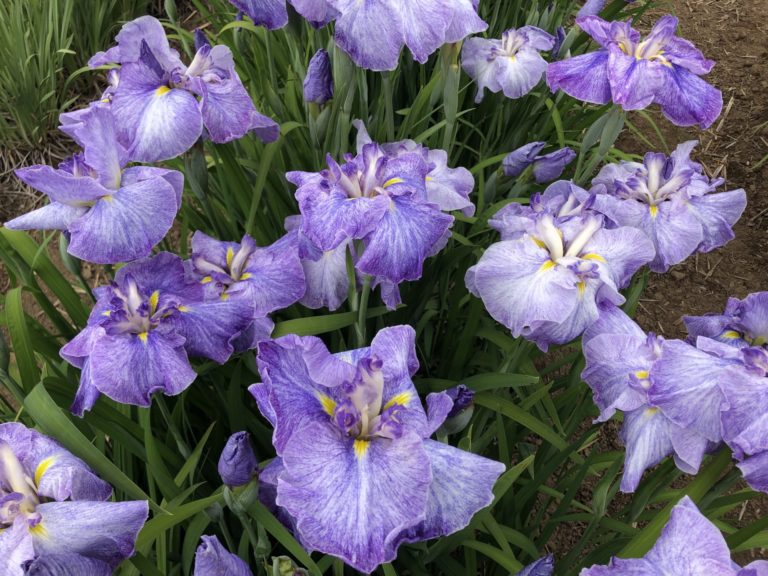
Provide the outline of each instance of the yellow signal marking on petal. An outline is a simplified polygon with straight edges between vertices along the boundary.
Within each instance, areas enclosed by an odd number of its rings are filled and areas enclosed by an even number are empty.
[[[318,394],[318,400],[319,400],[323,410],[325,412],[330,416],[333,416],[336,406],[336,401],[324,394]]]
[[[585,292],[586,288],[586,282],[582,281],[578,282],[577,286],[579,293],[580,296],[583,296]]]
[[[606,263],[606,262],[605,258],[598,254],[594,253],[588,253],[581,256],[581,258],[591,260],[596,260],[601,262]]]
[[[356,439],[354,442],[354,451],[357,458],[359,459],[364,457],[368,450],[370,445],[370,441],[366,440]]]
[[[398,177],[394,177],[385,182],[382,187],[386,189],[390,186],[401,183],[405,182],[404,181],[403,179]]]
[[[634,375],[640,380],[644,380],[649,378],[649,372],[644,370],[640,370],[642,371],[636,371]]]
[[[155,290],[151,295],[149,299],[150,309],[150,315],[152,315],[156,312],[159,300],[159,294],[160,296],[159,290]]]
[[[754,339],[753,338],[752,345],[755,346],[762,346],[767,343],[766,342],[766,338],[763,336],[759,336]]]
[[[383,409],[385,410],[391,407],[396,405],[403,406],[407,405],[410,401],[412,397],[411,392],[406,391],[398,394],[393,397],[384,405]]]
[[[731,330],[725,332],[722,336],[725,338],[730,339],[737,339],[741,338],[741,336],[738,332]]]
[[[102,312],[102,315],[108,317],[111,315],[111,311],[109,310]]]
[[[426,176],[425,180],[428,182],[433,181],[434,179],[434,178],[430,176]]]
[[[251,275],[253,274],[245,272],[247,273],[243,273],[240,277],[239,280],[242,281],[249,279],[253,276]]]
[[[213,280],[211,276],[206,276],[199,282],[202,284],[206,284],[212,282],[212,280]]]
[[[148,334],[147,332],[142,332],[138,334],[138,338],[142,341],[142,343],[147,344]]]
[[[108,202],[112,202],[113,200],[113,196],[111,195],[104,195],[106,196],[102,196],[100,199]]]
[[[220,297],[221,302],[222,301],[226,301],[229,300],[230,296],[230,295],[226,293],[222,293]]]
[[[649,207],[649,211],[652,218],[656,218],[656,217],[658,213],[658,206],[654,205],[650,205]]]
[[[643,415],[647,417],[650,417],[656,414],[659,410],[659,408],[655,407],[649,407],[644,411]]]
[[[159,87],[155,90],[155,95],[156,97],[160,97],[166,94],[171,91],[171,88],[167,86],[164,85]]]
[[[232,262],[234,257],[234,253],[233,248],[229,247],[228,249],[227,247],[226,258],[226,262],[228,267],[231,267]]]
[[[34,526],[29,528],[29,532],[34,536],[38,538],[48,538],[48,532],[42,524],[43,523],[39,523]]]
[[[546,246],[545,242],[535,237],[531,236],[532,241],[539,247],[541,248],[545,248]]]
[[[541,272],[549,270],[555,267],[556,263],[552,260],[548,260],[542,264],[539,270],[539,272]]]
[[[55,462],[56,458],[55,456],[51,456],[42,460],[36,468],[34,475],[34,483],[38,488],[42,477],[51,465]]]
[[[181,305],[177,307],[177,310],[182,313],[189,312],[190,310],[189,306]]]

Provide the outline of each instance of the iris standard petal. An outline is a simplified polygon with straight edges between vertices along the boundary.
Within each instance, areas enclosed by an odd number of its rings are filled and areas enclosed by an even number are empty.
[[[328,423],[313,423],[293,435],[288,442],[282,455],[285,470],[278,480],[277,503],[296,519],[297,529],[307,547],[340,557],[349,565],[364,572],[372,572],[378,565],[395,559],[400,534],[425,519],[429,488],[433,478],[422,439],[410,432],[395,440],[377,438],[366,442],[344,437]]]
[[[41,516],[41,521],[32,532],[35,551],[38,555],[76,553],[107,563],[114,569],[119,563],[133,554],[137,535],[148,517],[148,503],[144,501],[112,502],[95,502],[78,501],[74,502],[49,502],[38,505],[36,510]]]
[[[442,213],[436,205],[418,202],[415,198],[403,195],[389,198],[389,205],[373,231],[368,235],[365,249],[356,267],[360,272],[374,276],[383,277],[396,284],[406,280],[414,280],[421,277],[424,260],[433,253],[434,246],[441,241],[454,220],[452,216]]]
[[[190,92],[176,88],[171,89],[159,79],[143,63],[131,63],[122,66],[119,88],[115,94],[111,108],[118,126],[120,139],[129,149],[131,160],[143,162],[154,162],[174,158],[191,148],[202,133],[203,118],[197,100]]]
[[[444,212],[459,210],[466,216],[472,216],[475,211],[475,207],[469,197],[475,186],[474,178],[469,170],[463,167],[452,168],[448,167],[448,154],[442,150],[429,150],[427,160],[435,166],[426,177],[427,201],[437,205]]]
[[[724,397],[721,416],[723,438],[734,453],[734,458],[739,459],[768,450],[768,391],[766,387],[766,378],[749,372],[742,366],[737,364],[719,372],[718,377],[719,387]]]
[[[552,91],[562,90],[569,95],[577,99],[594,104],[605,104],[611,101],[611,88],[608,73],[608,50],[599,50],[594,52],[550,63],[546,72],[547,83]]]
[[[161,241],[173,224],[178,208],[176,193],[172,185],[161,176],[122,187],[116,192],[97,201],[87,214],[72,223],[69,228],[71,236],[68,252],[86,261],[105,264],[135,260],[149,255],[153,247]]]
[[[492,489],[497,479],[506,470],[503,464],[440,442],[425,440],[424,445],[431,466],[433,479],[430,485],[425,518],[423,522],[412,528],[402,535],[403,541],[414,542],[449,535],[467,526],[476,513],[493,502],[494,496]]]
[[[117,46],[106,52],[97,53],[89,62],[89,66],[93,67],[109,63],[116,63],[125,64],[139,61],[142,55],[142,44],[144,44],[158,62],[162,68],[169,71],[183,66],[176,51],[170,48],[169,42],[162,25],[159,20],[151,16],[143,16],[124,24],[116,38]]]
[[[95,347],[90,357],[91,378],[94,384],[100,392],[118,402],[149,407],[153,393],[160,392],[172,396],[180,393],[190,385],[196,377],[196,373],[191,367],[183,345],[184,339],[178,336],[164,335],[153,329],[143,337],[133,334],[125,334],[104,337]]]

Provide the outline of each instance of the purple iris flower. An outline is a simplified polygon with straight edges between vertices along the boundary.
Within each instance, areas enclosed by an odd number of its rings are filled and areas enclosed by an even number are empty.
[[[529,207],[511,203],[496,214],[488,223],[501,232],[502,241],[491,245],[477,264],[467,271],[465,281],[470,292],[481,298],[491,316],[509,329],[515,337],[522,336],[534,342],[544,351],[552,344],[564,344],[579,336],[598,316],[598,305],[604,301],[619,305],[625,301],[619,290],[627,285],[633,274],[653,257],[653,245],[641,232],[629,227],[604,229],[603,217],[590,209],[589,202],[581,203],[576,198],[587,193],[570,182],[561,181],[553,184],[541,195],[534,196]]]
[[[444,391],[452,399],[453,405],[442,426],[440,431],[449,434],[455,434],[466,428],[474,412],[474,399],[475,391],[462,384]]]
[[[643,558],[631,559],[612,558],[607,566],[596,565],[582,570],[579,576],[654,576],[664,574],[679,576],[764,576],[768,573],[768,563],[761,561],[754,562],[743,569],[732,562],[728,545],[717,527],[701,513],[695,504],[688,496],[684,496],[672,510],[669,520],[653,547]]]
[[[113,118],[108,106],[97,104],[71,115],[62,115],[62,130],[70,135],[84,150],[59,164],[58,169],[41,165],[19,169],[15,173],[23,182],[47,195],[51,203],[5,223],[9,229],[52,229],[66,231],[70,238],[68,251],[80,259],[96,263],[107,264],[133,260],[147,256],[155,245],[159,243],[171,227],[180,206],[183,186],[183,175],[177,171],[151,167],[137,166],[123,169],[129,161],[125,149],[117,142]]]
[[[518,177],[527,168],[532,165],[533,176],[537,183],[547,183],[559,179],[566,166],[572,162],[576,156],[575,152],[570,148],[566,147],[541,156],[540,151],[546,146],[546,142],[532,142],[515,150],[504,158],[503,165],[504,174],[509,177]]]
[[[295,193],[302,214],[298,230],[302,258],[318,264],[307,272],[308,292],[316,296],[316,302],[337,304],[344,293],[343,286],[346,264],[344,245],[351,246],[354,241],[363,241],[353,257],[358,274],[372,276],[373,286],[380,285],[385,303],[392,309],[400,303],[398,284],[421,277],[424,260],[440,251],[448,240],[453,218],[442,211],[460,210],[471,215],[475,208],[467,197],[475,184],[471,174],[463,168],[452,169],[447,166],[447,155],[444,151],[427,149],[411,141],[381,145],[371,142],[362,123],[358,123],[358,156],[347,156],[345,164],[340,165],[328,156],[329,168],[319,173],[289,172],[286,178],[299,187]],[[298,225],[295,220],[289,226]]]
[[[295,237],[288,235],[266,247],[259,247],[249,235],[245,235],[240,243],[216,240],[197,230],[192,239],[192,255],[189,270],[193,279],[204,287],[206,299],[213,306],[222,301],[237,304],[248,309],[251,322],[233,343],[236,352],[254,348],[259,341],[270,337],[274,324],[268,315],[275,311],[289,306],[299,300],[305,293],[305,278],[297,252]]]
[[[18,423],[0,424],[0,572],[5,576],[22,576],[26,574],[109,574],[125,559],[133,555],[136,538],[148,515],[147,501],[110,502],[111,487],[95,475],[86,464],[49,438]],[[52,567],[62,571],[53,572]]]
[[[93,67],[113,62],[121,65],[119,82],[113,96],[111,105],[121,142],[127,147],[130,158],[136,161],[151,162],[173,158],[188,150],[201,136],[204,126],[207,135],[213,142],[224,143],[241,137],[252,130],[265,142],[272,142],[279,137],[279,125],[257,112],[251,99],[236,72],[231,50],[223,45],[211,46],[200,32],[196,36],[198,51],[189,67],[183,64],[177,51],[171,49],[161,23],[151,16],[144,16],[124,25],[116,38],[118,45],[105,52],[97,53],[88,63]]]
[[[258,473],[258,461],[251,445],[250,436],[247,432],[239,432],[230,436],[219,459],[217,469],[220,476],[225,485],[232,487],[247,485]]]
[[[704,174],[702,166],[689,158],[697,142],[691,141],[679,145],[669,157],[661,153],[646,153],[643,163],[625,161],[604,166],[593,182],[592,193],[596,194],[594,209],[605,215],[618,226],[628,226],[640,229],[652,240],[656,250],[656,256],[649,266],[654,272],[666,272],[670,266],[680,263],[695,252],[708,252],[722,246],[735,237],[732,227],[739,219],[746,206],[746,192],[742,189],[716,193],[715,189],[723,184],[723,178],[713,180]]]
[[[278,456],[262,474],[262,481],[275,497],[274,504],[285,512],[304,547],[337,556],[353,567],[367,573],[396,557],[399,545],[450,534],[466,526],[477,511],[493,502],[492,488],[505,465],[429,439],[445,419],[453,404],[446,393],[428,395],[426,413],[410,377],[418,370],[414,330],[407,325],[382,329],[374,338],[370,347],[332,355],[319,338],[290,336],[259,344],[258,363],[263,382],[249,387],[261,411],[274,427],[273,442]]]
[[[456,43],[470,35],[484,31],[488,26],[477,14],[479,0],[423,0],[417,3],[403,2],[399,0],[375,0],[363,2],[356,0],[288,0],[298,13],[314,25],[321,26],[335,19],[335,42],[359,67],[379,71],[396,69],[403,45],[407,46],[417,61],[424,64],[430,55],[446,43]],[[250,16],[256,25],[263,25],[271,29],[279,28],[287,24],[288,18],[285,0],[229,0],[233,5]]]
[[[547,69],[547,63],[540,54],[540,51],[551,51],[555,45],[555,37],[535,26],[525,26],[519,29],[510,29],[503,33],[501,40],[475,37],[468,39],[464,44],[462,51],[462,68],[478,85],[475,102],[481,102],[486,88],[495,93],[502,91],[506,97],[514,99],[520,98],[530,92],[541,80]]]
[[[201,543],[196,550],[193,576],[254,576],[248,565],[248,564],[236,555],[225,549],[216,536],[202,536]]]
[[[669,417],[665,410],[671,407],[679,408],[681,403],[662,402],[665,409],[659,408],[658,399],[666,392],[676,392],[675,383],[667,373],[670,359],[669,348],[679,344],[688,345],[678,341],[667,341],[653,334],[646,335],[624,312],[612,305],[604,305],[596,322],[586,330],[583,339],[583,347],[586,365],[581,377],[592,389],[594,402],[601,411],[596,422],[606,422],[619,410],[624,412],[624,423],[620,435],[626,447],[625,468],[620,488],[624,492],[634,492],[646,470],[673,454],[678,468],[689,474],[696,474],[709,444],[708,437],[692,427],[679,425]],[[716,409],[706,412],[717,417]],[[683,364],[679,369],[686,370],[688,365]],[[692,407],[691,414],[699,415]]]
[[[768,395],[768,292],[752,293],[743,300],[730,298],[723,314],[713,314],[700,317],[685,317],[685,322],[689,329],[690,338],[695,340],[696,346],[722,362],[729,361],[729,366],[716,373],[717,382],[724,399],[721,407],[720,420],[723,439],[731,449],[746,480],[755,489],[768,493]],[[684,382],[693,389],[702,371],[695,371],[686,375]]]
[[[201,356],[223,364],[234,351],[234,341],[252,322],[251,305],[238,299],[208,301],[204,296],[204,285],[186,280],[183,261],[171,253],[161,253],[152,258],[129,264],[118,270],[111,285],[94,289],[97,300],[85,329],[61,349],[62,357],[81,370],[80,386],[72,406],[72,412],[80,416],[91,408],[101,393],[120,403],[148,406],[155,391],[170,395],[179,394],[194,381],[196,374],[189,362],[188,355]]]
[[[602,11],[606,4],[608,0],[587,0],[577,14],[578,17],[585,16],[596,16]],[[627,4],[632,2],[635,0],[626,0]]]
[[[710,126],[720,114],[722,107],[722,93],[699,77],[710,72],[715,62],[706,59],[692,43],[674,35],[679,21],[673,16],[664,16],[658,21],[649,35],[643,41],[639,32],[631,28],[631,22],[608,22],[596,16],[583,16],[576,19],[577,24],[601,46],[600,50],[551,63],[547,70],[547,81],[552,91],[560,89],[576,99],[597,104],[605,104],[612,101],[626,110],[644,109],[654,103],[659,104],[664,115],[677,126],[688,126],[698,124],[703,128]]]
[[[321,49],[311,58],[303,85],[303,94],[305,102],[310,102],[322,105],[333,98],[334,90],[331,61],[328,53],[325,49]]]
[[[516,576],[552,576],[554,569],[554,557],[550,554],[539,559],[523,568],[523,571],[518,572]]]

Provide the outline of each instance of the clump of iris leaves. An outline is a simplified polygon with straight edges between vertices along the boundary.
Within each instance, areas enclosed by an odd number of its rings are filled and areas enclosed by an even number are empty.
[[[385,574],[510,574],[551,549],[558,551],[558,575],[576,575],[582,566],[607,562],[612,555],[639,556],[651,547],[667,519],[671,505],[687,493],[724,532],[733,552],[766,545],[767,518],[736,528],[729,514],[759,495],[743,487],[727,453],[710,456],[695,479],[684,475],[668,460],[646,475],[637,492],[629,496],[618,493],[624,453],[605,428],[591,424],[597,413],[589,389],[578,377],[584,365],[578,341],[542,355],[532,344],[511,337],[464,288],[464,274],[496,237],[487,220],[509,202],[524,202],[542,187],[529,180],[502,177],[499,165],[505,154],[532,140],[574,148],[578,156],[565,175],[585,185],[603,163],[633,158],[646,150],[619,151],[614,145],[623,128],[637,129],[615,107],[586,105],[542,85],[519,101],[489,94],[480,105],[473,102],[475,88],[457,65],[458,47],[446,46],[423,66],[404,56],[396,72],[374,73],[355,68],[335,47],[328,29],[315,30],[299,19],[273,33],[236,19],[227,0],[190,1],[216,41],[231,46],[240,75],[260,111],[281,121],[281,140],[266,146],[253,137],[222,145],[204,142],[167,164],[185,174],[185,198],[174,232],[157,248],[187,255],[189,231],[199,230],[221,239],[239,240],[246,232],[264,246],[282,237],[284,218],[297,212],[292,188],[283,175],[290,170],[320,171],[327,152],[337,158],[354,149],[353,119],[364,118],[374,140],[384,142],[409,138],[449,153],[451,166],[466,166],[475,177],[475,217],[457,216],[449,246],[425,264],[423,278],[401,286],[404,306],[390,313],[372,299],[367,322],[368,334],[388,325],[410,324],[415,328],[421,369],[414,382],[422,396],[463,383],[476,391],[474,413],[468,427],[450,439],[455,445],[512,464],[497,484],[493,506],[476,515],[469,527],[447,538],[403,547],[396,562],[378,569]],[[201,534],[219,532],[234,544],[233,550],[271,566],[271,556],[289,555],[313,574],[342,574],[345,568],[329,556],[309,556],[282,525],[258,502],[237,516],[227,508],[215,461],[232,432],[249,430],[260,458],[272,456],[271,430],[259,414],[246,386],[258,380],[253,351],[235,357],[223,366],[199,361],[197,382],[178,397],[158,399],[147,409],[101,400],[85,420],[74,418],[67,412],[79,375],[60,358],[58,349],[84,327],[92,301],[82,265],[66,254],[66,240],[58,234],[27,234],[0,229],[0,254],[12,286],[1,298],[0,322],[10,340],[0,339],[0,421],[19,420],[57,439],[115,487],[118,499],[149,499],[153,514],[138,538],[137,553],[116,572],[125,575],[189,574]],[[550,30],[571,25],[578,3],[572,0],[507,0],[481,3],[481,15],[489,24],[488,37],[528,24]],[[275,336],[291,333],[320,335],[333,351],[354,348],[357,317],[353,300],[334,313],[295,306],[277,313]],[[334,52],[335,98],[322,108],[304,104],[301,87],[307,61],[320,47]],[[195,46],[187,23],[181,23],[174,2],[165,2],[164,13],[172,41],[190,57]],[[614,1],[604,13],[613,18],[641,17],[649,3]],[[641,274],[628,289],[626,310],[632,314],[647,279]],[[563,47],[575,55],[587,49],[587,36],[574,29]],[[86,275],[104,284],[116,270],[102,266]]]

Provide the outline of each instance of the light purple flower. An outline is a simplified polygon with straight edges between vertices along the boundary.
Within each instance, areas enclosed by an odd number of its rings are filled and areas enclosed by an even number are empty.
[[[258,341],[269,338],[275,325],[268,315],[275,311],[289,306],[299,300],[305,293],[305,278],[297,251],[295,235],[288,235],[266,247],[258,247],[251,236],[246,235],[240,243],[216,240],[197,230],[192,239],[192,254],[188,268],[194,280],[204,286],[206,299],[214,305],[218,302],[237,303],[249,309],[251,322],[233,343],[235,350],[240,351],[254,348]]]
[[[98,53],[88,62],[92,67],[110,63],[120,63],[120,77],[111,105],[121,142],[125,145],[132,161],[151,162],[173,158],[189,149],[203,133],[203,126],[212,142],[223,143],[239,138],[253,130],[264,142],[272,142],[279,137],[279,126],[271,119],[257,112],[251,99],[236,72],[230,49],[223,45],[211,46],[200,31],[196,35],[197,53],[188,67],[183,64],[177,52],[171,49],[161,23],[151,16],[144,16],[124,25],[116,38],[118,45],[105,52]]]
[[[269,30],[273,30],[281,28],[287,25],[289,19],[286,4],[286,0],[229,0],[232,5],[236,7],[239,11],[247,15],[258,26],[264,26]]]
[[[669,521],[651,550],[643,558],[633,559],[622,559],[614,557],[607,566],[593,566],[582,570],[579,576],[652,576],[664,574],[680,576],[763,576],[768,573],[765,562],[755,562],[743,569],[732,562],[728,545],[717,527],[701,513],[689,496],[684,496],[672,510]]]
[[[61,349],[61,355],[71,364],[81,369],[80,385],[72,407],[74,414],[81,415],[91,408],[101,393],[121,403],[148,406],[154,393],[161,392],[167,395],[179,394],[191,384],[196,375],[189,362],[188,353],[224,363],[234,351],[233,342],[252,320],[251,306],[239,299],[208,301],[204,298],[204,285],[186,280],[183,261],[170,253],[161,253],[154,257],[127,265],[118,270],[112,284],[94,289],[97,299],[85,329]]]
[[[248,565],[248,564],[236,555],[225,549],[216,536],[202,536],[201,543],[198,547],[195,554],[195,564],[193,576],[254,576]]]
[[[18,217],[5,224],[9,229],[50,229],[66,231],[69,236],[68,252],[83,260],[103,264],[134,260],[148,255],[170,229],[180,206],[184,176],[178,171],[139,166],[124,169],[128,162],[128,156],[124,148],[117,142],[113,118],[107,106],[96,104],[76,113],[62,116],[62,130],[76,140],[84,150],[59,164],[58,169],[41,165],[18,169],[16,174],[22,181],[50,197],[50,204]]]
[[[732,227],[738,220],[746,207],[746,192],[742,189],[716,193],[716,189],[724,183],[722,178],[712,180],[704,174],[701,165],[692,161],[689,155],[698,142],[690,141],[679,145],[669,157],[661,153],[646,153],[643,163],[625,161],[604,166],[592,182],[593,186],[591,192],[596,194],[593,209],[604,214],[618,226],[629,226],[641,230],[652,240],[656,250],[656,256],[649,266],[654,272],[666,272],[670,266],[680,263],[695,252],[708,252],[726,244],[734,237]]]
[[[45,570],[59,569],[61,574],[111,574],[118,564],[133,554],[136,538],[148,515],[147,501],[109,502],[112,491],[110,486],[95,475],[86,464],[49,438],[18,423],[0,424],[0,572],[5,576],[22,576],[26,574],[49,574]]]
[[[503,33],[501,40],[475,37],[468,39],[464,44],[462,51],[462,68],[478,85],[475,102],[481,102],[486,88],[495,93],[502,91],[506,97],[514,99],[520,98],[530,92],[541,80],[547,69],[547,63],[540,54],[540,51],[551,51],[555,44],[555,37],[535,26],[525,26],[519,29],[510,29]]]
[[[631,22],[608,22],[596,16],[583,16],[576,19],[577,24],[601,46],[599,50],[552,63],[547,70],[547,82],[553,91],[560,89],[577,99],[596,104],[605,104],[612,101],[626,110],[644,109],[654,103],[659,104],[664,115],[676,125],[687,126],[698,124],[703,128],[710,126],[720,114],[723,102],[721,93],[702,79],[714,66],[714,62],[706,59],[692,43],[675,35],[678,19],[672,16],[664,16],[658,21],[649,35],[643,41],[639,32],[631,28]]]
[[[502,165],[505,175],[509,177],[517,177],[529,166],[533,166],[532,170],[536,182],[541,183],[551,182],[559,178],[567,165],[575,159],[576,153],[570,148],[566,147],[544,155],[539,154],[546,145],[546,142],[532,142],[515,150],[505,157]]]
[[[748,295],[745,299],[729,298],[725,309],[722,314],[715,313],[697,317],[684,315],[683,319],[689,334],[689,339],[693,344],[700,335],[741,348],[751,346],[765,346],[768,342],[768,292],[759,292]]]
[[[502,241],[490,246],[477,264],[467,271],[465,281],[470,292],[481,298],[491,316],[509,329],[515,337],[522,336],[534,342],[544,351],[550,344],[564,344],[579,336],[598,316],[598,305],[606,301],[619,305],[625,301],[619,290],[627,285],[633,274],[653,257],[653,245],[637,230],[627,227],[608,230],[603,227],[603,217],[575,199],[576,195],[587,194],[570,182],[560,181],[550,186],[543,195],[535,195],[530,207],[512,203],[496,214],[489,224],[501,232]]]
[[[328,52],[323,49],[319,49],[315,54],[310,61],[304,81],[303,86],[303,94],[305,102],[313,102],[321,105],[333,98],[334,90],[334,86],[332,74],[332,68]]]
[[[659,365],[661,357],[669,360],[668,347],[677,344],[687,345],[678,341],[667,341],[653,334],[646,335],[624,312],[612,305],[604,305],[596,322],[589,327],[583,336],[583,347],[586,365],[581,377],[592,389],[594,402],[601,411],[596,422],[606,422],[619,410],[624,412],[624,423],[620,435],[626,447],[625,468],[620,488],[624,492],[635,492],[645,470],[660,462],[670,455],[674,455],[676,466],[687,473],[696,474],[709,444],[707,437],[695,429],[677,424],[651,398],[649,392],[653,391],[656,396],[674,389],[675,384]],[[717,416],[717,409],[708,413]],[[684,363],[679,369],[687,370]]]
[[[418,370],[414,330],[406,325],[383,329],[374,338],[370,347],[332,355],[318,338],[289,336],[259,344],[258,363],[263,382],[249,387],[261,411],[274,427],[273,442],[280,460],[273,461],[274,469],[261,480],[274,487],[274,505],[285,511],[300,541],[306,548],[337,556],[353,567],[366,573],[395,558],[400,543],[420,541],[452,533],[466,526],[477,511],[493,501],[492,486],[505,467],[501,464],[429,439],[451,410],[452,402],[445,393],[428,395],[428,412],[423,409],[410,377]]]
[[[315,269],[306,272],[309,288],[308,293],[329,295],[318,300],[336,303],[341,296],[342,264],[346,261],[342,246],[361,240],[361,251],[355,254],[354,264],[358,273],[372,277],[372,286],[381,285],[383,299],[390,308],[395,308],[400,301],[397,285],[406,280],[414,280],[421,277],[424,260],[442,249],[449,237],[453,218],[441,211],[457,209],[473,210],[467,198],[474,182],[467,170],[447,168],[447,155],[442,151],[431,151],[410,141],[381,145],[368,141],[367,134],[362,127],[358,137],[359,153],[341,166],[328,156],[328,169],[318,173],[288,172],[287,179],[298,187],[296,194],[301,214],[298,231],[302,258],[316,263],[323,260]],[[322,281],[323,289],[316,285]]]

